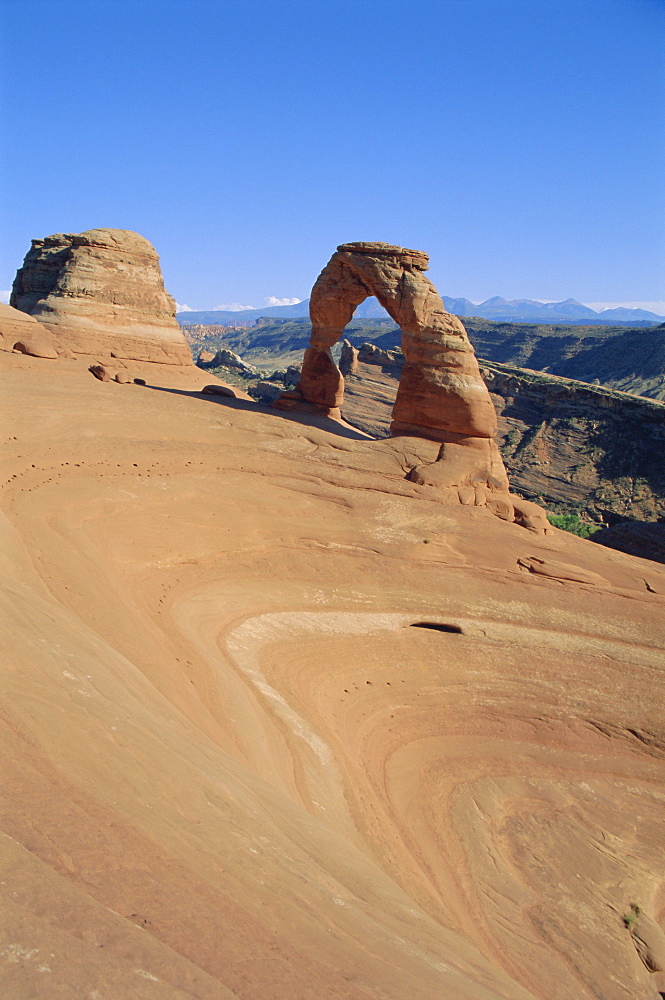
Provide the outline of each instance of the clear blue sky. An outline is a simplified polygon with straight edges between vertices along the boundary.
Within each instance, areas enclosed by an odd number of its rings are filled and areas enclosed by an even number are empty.
[[[3,131],[0,288],[8,289],[33,237],[105,226],[136,230],[152,241],[161,256],[167,287],[179,302],[201,309],[235,301],[261,307],[268,296],[303,298],[338,242],[376,239],[425,250],[431,257],[430,275],[442,293],[479,301],[492,295],[601,302],[652,302],[665,300],[665,2],[658,0],[198,0],[1,0]]]

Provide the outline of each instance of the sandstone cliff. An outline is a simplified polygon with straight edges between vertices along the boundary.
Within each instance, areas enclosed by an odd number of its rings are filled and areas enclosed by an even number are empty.
[[[16,276],[11,297],[11,305],[38,320],[56,336],[60,345],[82,355],[184,365],[192,364],[191,354],[175,317],[175,301],[165,290],[157,253],[145,238],[130,231],[114,229],[95,229],[79,234],[58,234],[35,240]]]
[[[613,520],[619,515],[649,521],[665,515],[665,404],[647,398],[553,376],[483,362],[481,368],[499,415],[500,445],[512,482],[519,491],[576,506],[591,513],[603,514]]]

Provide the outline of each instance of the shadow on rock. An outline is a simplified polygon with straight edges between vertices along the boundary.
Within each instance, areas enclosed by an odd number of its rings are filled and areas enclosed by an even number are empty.
[[[261,403],[219,394],[215,394],[146,384],[145,388],[156,391],[203,400],[230,407],[231,409],[248,411],[279,418],[300,425],[313,426],[337,436],[349,439],[362,441],[373,440],[369,435],[350,426],[320,415],[299,413],[295,414],[273,409]]]

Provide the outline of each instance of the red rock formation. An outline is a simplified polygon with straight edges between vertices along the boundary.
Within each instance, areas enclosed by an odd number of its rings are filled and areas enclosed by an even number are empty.
[[[459,501],[490,506],[498,516],[545,529],[545,518],[533,505],[517,505],[507,498],[509,483],[496,442],[497,421],[495,410],[479,371],[473,348],[461,322],[447,311],[433,284],[424,275],[429,259],[425,253],[382,243],[358,243],[341,244],[314,284],[310,300],[312,333],[298,386],[275,403],[276,407],[292,409],[312,409],[337,417],[343,397],[344,380],[331,355],[331,348],[339,339],[357,307],[366,297],[374,295],[402,330],[402,348],[405,358],[390,429],[393,436],[412,436],[441,442],[437,462],[413,467],[409,478],[420,484],[448,488],[460,488]]]
[[[202,368],[225,367],[238,370],[240,372],[255,372],[256,370],[250,365],[246,364],[240,356],[234,352],[224,348],[220,348],[215,352],[207,350],[200,351],[197,361],[197,366]]]
[[[255,401],[246,392],[238,387],[228,385],[219,381],[218,383],[205,385],[200,391],[205,394],[216,395],[228,398],[240,399],[251,402]]]
[[[29,355],[43,358],[54,359],[58,357],[55,340],[48,330],[35,319],[6,304],[0,303],[0,349],[8,351],[16,350]]]
[[[339,369],[344,376],[354,373],[357,369],[358,364],[359,352],[346,338],[342,342],[342,346],[339,363]]]
[[[14,282],[10,305],[35,317],[57,336],[59,344],[80,354],[175,364],[191,364],[191,354],[175,318],[175,301],[165,290],[158,257],[152,245],[140,235],[126,230],[95,229],[79,234],[58,234],[34,241]]]

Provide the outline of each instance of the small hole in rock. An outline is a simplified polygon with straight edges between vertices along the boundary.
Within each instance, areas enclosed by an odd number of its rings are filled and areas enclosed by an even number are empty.
[[[412,623],[410,627],[428,629],[441,632],[457,634],[463,634],[462,628],[456,625],[432,622],[418,622],[416,623]]]

